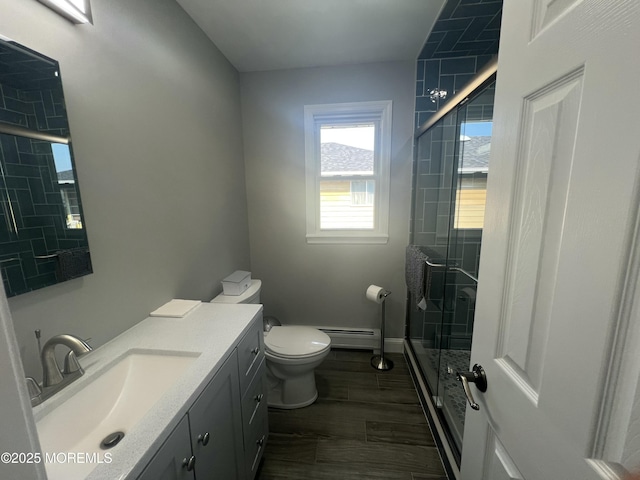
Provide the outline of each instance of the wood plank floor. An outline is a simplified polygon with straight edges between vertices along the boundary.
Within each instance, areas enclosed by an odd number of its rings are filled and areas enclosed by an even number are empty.
[[[334,350],[315,372],[319,398],[312,406],[295,410],[269,409],[270,436],[257,480],[447,480],[437,450],[425,419],[404,358],[400,353],[387,355],[395,363],[394,368],[387,372],[379,372],[370,366],[371,352],[340,350]]]

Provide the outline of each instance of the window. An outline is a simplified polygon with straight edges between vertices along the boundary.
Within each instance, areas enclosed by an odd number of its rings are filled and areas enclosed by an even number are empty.
[[[307,243],[387,243],[388,237],[391,116],[391,101],[305,106],[306,182],[307,208]]]
[[[76,24],[92,23],[92,18],[89,0],[38,0],[42,3]]]
[[[456,195],[454,228],[461,229],[482,229],[484,224],[484,218],[486,199],[487,173],[481,172],[468,173],[459,174],[459,181]]]
[[[373,206],[374,204],[375,181],[371,180],[359,180],[355,181],[351,181],[351,206]]]
[[[74,229],[82,229],[82,216],[80,210],[80,203],[75,183],[75,179],[71,159],[71,152],[68,145],[53,143],[51,145],[57,178],[65,214],[67,228]]]
[[[461,133],[457,189],[456,193],[454,227],[458,229],[482,229],[484,222],[487,182],[491,143],[492,121],[477,121],[475,122],[462,122],[460,128]]]

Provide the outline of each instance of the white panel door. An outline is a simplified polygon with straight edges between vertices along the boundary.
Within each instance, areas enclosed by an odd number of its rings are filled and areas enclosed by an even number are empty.
[[[485,393],[470,385],[481,410],[467,409],[461,471],[462,479],[579,480],[616,479],[621,472],[640,466],[640,396],[637,391],[640,366],[637,293],[639,262],[638,231],[640,124],[640,0],[505,0],[497,79],[491,163],[471,362],[484,366],[489,387]]]

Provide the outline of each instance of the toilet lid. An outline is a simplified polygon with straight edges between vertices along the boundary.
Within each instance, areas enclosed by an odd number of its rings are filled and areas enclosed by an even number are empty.
[[[301,326],[274,326],[265,337],[265,347],[272,352],[278,355],[291,357],[296,356],[305,356],[323,351],[329,347],[331,342],[330,337],[320,330],[311,327]]]

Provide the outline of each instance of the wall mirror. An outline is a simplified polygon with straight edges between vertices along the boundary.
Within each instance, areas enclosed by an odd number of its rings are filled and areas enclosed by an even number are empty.
[[[0,269],[7,297],[20,294],[92,273],[88,242],[69,131],[59,67],[56,61],[0,36]]]

